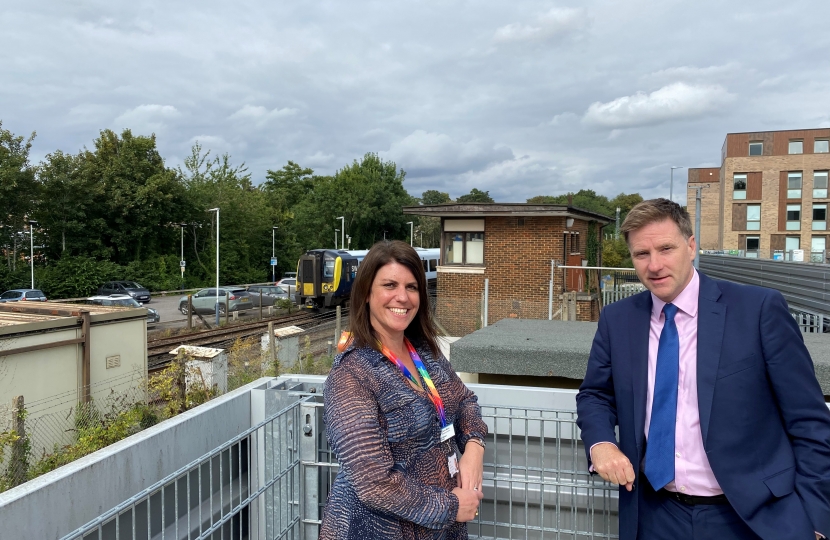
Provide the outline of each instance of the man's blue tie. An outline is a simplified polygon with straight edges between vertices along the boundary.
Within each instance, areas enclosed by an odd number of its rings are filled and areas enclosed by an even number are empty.
[[[679,362],[679,340],[677,328],[674,320],[678,307],[669,303],[664,306],[665,321],[659,340],[651,415],[645,460],[645,474],[655,490],[660,490],[675,478],[675,442]]]

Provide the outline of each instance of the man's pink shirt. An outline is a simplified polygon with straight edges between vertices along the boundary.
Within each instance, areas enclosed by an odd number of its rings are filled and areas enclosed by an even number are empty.
[[[704,449],[700,427],[697,388],[697,358],[698,304],[700,280],[695,270],[692,279],[672,303],[679,308],[675,318],[679,339],[679,379],[677,405],[675,451],[675,480],[667,485],[665,489],[691,495],[706,496],[719,495],[723,493],[711,469]],[[648,377],[645,430],[647,438],[650,424],[659,340],[665,321],[662,311],[665,303],[652,294],[653,307],[650,322],[648,361]]]

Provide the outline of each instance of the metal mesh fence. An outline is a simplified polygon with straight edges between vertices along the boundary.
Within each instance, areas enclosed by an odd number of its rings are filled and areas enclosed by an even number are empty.
[[[232,539],[317,538],[325,503],[339,468],[325,436],[321,395],[297,392],[294,398],[300,400],[126,501],[67,536],[63,540]],[[617,489],[586,473],[584,449],[578,437],[574,411],[482,405],[482,414],[490,430],[484,457],[484,497],[478,518],[467,525],[472,538],[492,538],[559,539],[618,538],[617,517]]]

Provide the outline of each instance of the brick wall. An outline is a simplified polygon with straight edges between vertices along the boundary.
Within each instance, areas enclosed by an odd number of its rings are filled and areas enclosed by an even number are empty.
[[[697,240],[700,249],[719,249],[719,225],[721,212],[720,203],[721,199],[719,182],[720,174],[720,168],[691,168],[688,173],[687,198],[687,207],[692,223],[693,231],[696,217],[696,206],[695,202],[696,188],[703,186],[701,194],[701,213],[700,236]]]
[[[462,336],[479,329],[481,318],[481,301],[486,277],[489,281],[488,320],[490,324],[505,318],[547,319],[551,259],[563,264],[567,259],[564,247],[565,217],[489,217],[485,219],[484,246],[485,274],[459,274],[438,272],[436,318],[450,335]],[[573,227],[566,230],[579,232],[579,253],[585,258],[588,221],[575,220]],[[590,302],[577,302],[585,306],[577,308],[579,320],[598,320],[598,308]],[[558,311],[560,303],[559,296],[563,289],[563,271],[557,269],[554,282],[553,311]],[[597,224],[597,239],[601,235]]]

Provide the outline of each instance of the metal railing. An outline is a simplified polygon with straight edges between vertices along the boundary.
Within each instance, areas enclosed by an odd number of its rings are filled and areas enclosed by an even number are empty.
[[[339,467],[325,437],[322,396],[313,389],[284,385],[276,402],[294,401],[260,423],[69,534],[62,540],[238,539],[317,538],[327,497]],[[468,525],[471,538],[581,539],[594,538],[617,538],[617,489],[588,474],[574,411],[482,404],[482,416],[490,429],[484,459],[484,494],[479,517]]]
[[[830,263],[830,251],[826,250],[775,250],[763,251],[759,249],[749,250],[702,250],[702,253],[708,255],[727,255],[746,258],[765,259],[792,262],[803,262],[825,264]]]

